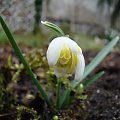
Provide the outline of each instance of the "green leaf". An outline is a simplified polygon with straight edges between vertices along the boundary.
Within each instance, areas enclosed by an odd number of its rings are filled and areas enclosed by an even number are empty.
[[[29,66],[29,65],[22,54],[21,50],[20,50],[15,41],[12,35],[12,34],[6,24],[1,16],[0,17],[0,22],[9,40],[11,44],[15,51],[15,52],[19,58],[20,60],[23,64],[29,74],[32,79],[34,83],[38,89],[40,91],[41,95],[48,104],[50,107],[51,103],[50,100],[47,95],[43,88],[42,87],[40,83],[36,78],[36,77]]]
[[[88,88],[88,87],[98,80],[104,73],[104,71],[103,71],[101,72],[100,72],[93,76],[91,79],[83,81],[84,89]]]
[[[46,21],[45,22],[41,21],[42,24],[54,30],[60,34],[61,36],[65,36],[64,32],[56,25],[50,22]]]
[[[85,78],[97,67],[108,54],[117,43],[119,41],[119,37],[118,36],[116,37],[105,46],[96,56],[90,63],[90,64],[87,65],[85,69],[84,75],[83,76],[83,80]]]

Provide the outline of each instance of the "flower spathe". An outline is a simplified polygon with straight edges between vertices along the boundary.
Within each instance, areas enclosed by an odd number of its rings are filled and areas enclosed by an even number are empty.
[[[75,79],[79,81],[83,80],[82,79],[82,78],[84,71],[85,63],[81,48],[77,45],[78,44],[69,38],[67,37],[58,37],[54,39],[53,39],[51,43],[49,45],[47,52],[47,58],[49,66],[54,68],[55,75],[59,78],[65,75],[66,74],[75,74]]]

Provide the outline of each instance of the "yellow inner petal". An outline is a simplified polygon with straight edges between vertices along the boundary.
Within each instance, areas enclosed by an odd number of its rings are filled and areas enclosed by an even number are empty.
[[[73,73],[75,69],[78,62],[78,56],[74,54],[73,54],[71,50],[67,44],[64,44],[64,45],[61,51],[60,56],[57,62],[56,66],[60,68],[61,69],[62,68],[68,73]]]

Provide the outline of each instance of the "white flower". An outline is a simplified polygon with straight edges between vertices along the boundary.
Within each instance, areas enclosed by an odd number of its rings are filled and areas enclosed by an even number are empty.
[[[77,45],[78,44],[69,38],[67,37],[58,37],[54,39],[53,39],[51,43],[49,45],[47,52],[47,58],[49,66],[54,68],[55,75],[59,78],[65,75],[66,74],[71,74],[75,73],[75,80],[81,81],[82,79],[82,78],[84,71],[85,63],[81,48]]]

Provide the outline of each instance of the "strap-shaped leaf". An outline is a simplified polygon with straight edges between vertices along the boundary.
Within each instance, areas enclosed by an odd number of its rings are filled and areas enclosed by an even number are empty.
[[[101,72],[100,72],[93,76],[91,79],[83,81],[84,88],[86,89],[87,88],[99,79],[104,73],[104,71],[103,71]]]
[[[96,56],[90,63],[90,65],[89,63],[85,69],[84,75],[83,76],[83,80],[85,78],[98,66],[107,55],[117,43],[119,41],[119,37],[118,36],[116,37],[103,48]]]

